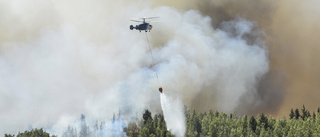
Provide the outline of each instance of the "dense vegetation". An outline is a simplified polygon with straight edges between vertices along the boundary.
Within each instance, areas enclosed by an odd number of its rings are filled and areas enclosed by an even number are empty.
[[[164,118],[162,114],[156,114],[152,119],[151,111],[150,113],[147,109],[144,113],[142,118],[143,118],[137,126],[136,122],[130,122],[127,127],[124,131],[126,132],[127,136],[132,137],[173,137],[173,135],[167,129],[166,124]]]
[[[19,132],[17,135],[17,137],[57,137],[54,135],[50,136],[50,134],[44,131],[42,130],[44,129],[33,129],[30,131],[26,131],[22,133]],[[3,136],[8,137],[13,137],[16,135],[6,134]]]
[[[302,109],[291,109],[287,120],[285,117],[278,119],[268,116],[262,113],[255,116],[249,116],[245,115],[240,117],[234,113],[228,114],[221,112],[209,110],[208,112],[200,113],[196,113],[194,110],[190,111],[185,106],[186,124],[187,129],[186,134],[187,137],[257,137],[271,137],[269,136],[281,137],[285,136],[292,137],[316,137],[320,136],[320,109],[319,109],[311,114],[303,105]],[[167,130],[164,118],[162,114],[156,114],[152,117],[150,110],[145,110],[145,111],[140,122],[131,121],[123,130],[122,135],[118,134],[114,136],[121,136],[126,135],[130,137],[172,137],[171,132]],[[91,130],[84,121],[85,118],[83,114],[81,117],[82,122],[80,131],[78,133],[76,129],[69,127],[63,136],[67,137],[98,136],[104,136],[101,134],[93,134],[94,129]],[[35,129],[30,131],[26,131],[23,133],[18,133],[17,137],[50,137],[49,133],[44,132],[42,129]],[[102,130],[103,124],[101,124],[99,129],[96,125],[96,130]],[[5,134],[5,137],[14,137],[14,135]],[[113,121],[121,120],[121,119],[114,117]]]
[[[186,108],[185,109],[187,128],[186,136],[189,137],[273,137],[271,136],[280,137],[286,136],[291,137],[313,137],[311,136],[320,137],[320,118],[319,109],[311,115],[309,111],[305,109],[304,104],[301,110],[297,109],[291,109],[288,120],[285,117],[278,119],[273,118],[262,113],[256,116],[249,116],[245,115],[241,117],[237,117],[235,113],[231,114],[221,113],[217,111],[213,112],[211,109],[209,112],[201,113],[197,113],[193,110],[192,112]],[[157,115],[152,119],[147,109],[143,117],[144,120],[139,123],[139,127],[135,122],[131,122],[128,126],[126,132],[129,137],[146,137],[155,136],[159,137],[172,136],[169,132],[165,130],[164,122],[162,115]],[[148,114],[148,118],[146,121],[145,115]]]

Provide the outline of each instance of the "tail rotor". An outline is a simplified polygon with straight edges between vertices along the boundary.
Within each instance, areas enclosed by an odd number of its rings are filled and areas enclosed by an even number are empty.
[[[132,30],[136,28],[132,25],[130,25],[130,30]]]

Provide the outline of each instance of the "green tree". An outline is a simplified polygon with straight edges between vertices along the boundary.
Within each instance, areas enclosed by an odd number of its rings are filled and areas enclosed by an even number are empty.
[[[170,133],[172,132],[167,132],[166,137],[173,137],[175,136]]]
[[[301,116],[302,120],[306,120],[305,119],[307,116],[307,112],[303,103],[303,108],[301,110],[302,115]]]
[[[248,122],[247,123],[248,120],[247,115],[244,115],[243,119],[242,120],[242,125],[243,131],[242,135],[245,136],[247,134]]]
[[[209,135],[210,127],[211,117],[210,112],[208,115],[207,113],[201,121],[201,131],[202,131],[200,135],[201,136],[208,136]],[[212,112],[211,114],[213,114]]]
[[[250,117],[249,126],[254,133],[256,130],[257,123],[254,117],[255,116],[252,116]]]
[[[266,130],[264,129],[266,128],[262,128],[260,134],[259,132],[259,137],[269,137],[270,136]]]
[[[295,119],[299,119],[300,116],[299,109],[296,109],[295,112]]]
[[[273,132],[273,136],[277,137],[281,137],[282,135],[282,130],[280,130],[284,127],[281,126],[281,120],[276,120],[276,124],[275,124]]]
[[[152,122],[152,117],[151,112],[147,109],[146,109],[144,114],[143,115],[144,124],[146,124],[146,122],[150,119]]]
[[[145,127],[143,127],[139,132],[139,137],[149,137],[149,129]]]
[[[307,109],[307,118],[311,117],[311,115],[309,111]]]
[[[157,117],[160,117],[156,114],[154,117],[153,123],[153,127],[156,129],[158,126],[159,122],[159,118]]]
[[[144,126],[145,127],[149,130],[149,131],[150,136],[151,134],[155,134],[156,129],[153,125],[153,120],[152,119],[148,119]]]
[[[293,108],[291,108],[289,116],[289,119],[293,119],[295,115]]]
[[[126,133],[128,137],[138,137],[139,133],[139,130],[137,125],[136,122],[130,122],[125,130],[126,130]]]
[[[268,127],[268,118],[263,114],[265,113],[262,113],[259,118],[259,122],[262,126],[263,124],[264,129],[267,129]]]
[[[197,115],[194,109],[193,111],[187,119],[187,136],[194,137],[198,137],[200,135],[201,129],[201,125]]]
[[[43,131],[42,127],[41,129],[33,129],[30,131],[26,131],[23,133],[18,133],[17,137],[50,137],[50,135],[50,134],[44,131]],[[52,136],[51,137],[55,137],[53,136]]]
[[[216,118],[217,117],[219,116],[219,112],[217,110],[215,113]]]

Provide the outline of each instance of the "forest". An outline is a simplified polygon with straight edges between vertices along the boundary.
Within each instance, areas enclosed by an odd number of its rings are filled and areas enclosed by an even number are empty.
[[[229,115],[223,112],[213,112],[211,109],[207,112],[202,113],[198,113],[194,110],[190,111],[185,106],[185,113],[186,117],[187,129],[186,136],[189,137],[271,137],[269,136],[281,137],[285,136],[292,137],[304,137],[320,136],[320,122],[319,107],[316,112],[312,112],[312,115],[303,105],[302,109],[291,109],[288,119],[285,116],[277,119],[270,116],[267,116],[263,113],[259,114],[256,116],[249,116],[245,115],[240,117],[233,113]],[[166,130],[165,126],[165,122],[161,114],[157,114],[152,118],[150,113],[147,109],[143,115],[143,119],[138,125],[134,122],[129,123],[127,128],[125,130],[126,134],[130,137],[168,137],[172,136],[171,132]]]
[[[270,116],[267,116],[263,113],[253,116],[237,116],[235,112],[230,114],[211,110],[204,112],[198,113],[194,110],[189,110],[186,106],[184,111],[186,118],[186,136],[189,137],[268,137],[272,136],[279,137],[320,137],[320,108],[315,111],[311,112],[303,105],[301,109],[291,109],[287,119],[284,115],[282,118],[274,118]],[[142,137],[173,137],[174,135],[169,131],[167,129],[165,120],[163,114],[156,114],[153,116],[149,110],[145,110],[140,121],[132,121],[126,124],[127,126],[123,129],[122,133],[117,136]],[[93,136],[91,137],[101,136],[101,134],[94,134],[93,130],[103,130],[96,125],[96,129],[88,127],[84,121],[79,132],[70,126],[62,136],[65,137],[86,137]],[[56,137],[55,135],[51,135],[42,129],[32,129],[31,131],[19,132],[16,137]],[[16,135],[5,134],[5,137],[13,137]],[[120,115],[118,118],[114,117],[113,120],[120,120]],[[81,115],[80,119],[84,120],[85,116]],[[103,126],[103,123],[98,126]]]

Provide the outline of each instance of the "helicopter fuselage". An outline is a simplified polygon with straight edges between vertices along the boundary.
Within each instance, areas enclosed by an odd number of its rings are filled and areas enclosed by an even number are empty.
[[[135,29],[141,31],[139,32],[144,31],[146,32],[149,31],[149,33],[152,28],[152,25],[148,23],[145,23],[137,25],[135,27],[132,25],[130,25],[130,29],[132,30]]]

